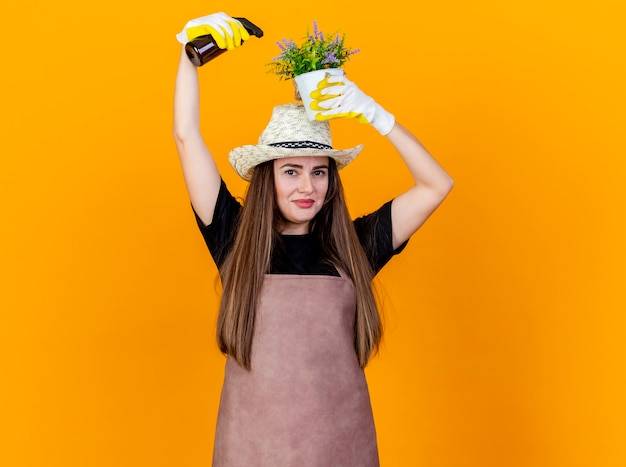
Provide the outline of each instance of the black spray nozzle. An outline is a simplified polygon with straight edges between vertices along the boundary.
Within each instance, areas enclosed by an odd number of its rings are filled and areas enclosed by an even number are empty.
[[[263,31],[257,26],[245,18],[239,17],[232,17],[235,19],[239,21],[244,27],[247,30],[249,34],[254,36],[260,38],[263,36]]]

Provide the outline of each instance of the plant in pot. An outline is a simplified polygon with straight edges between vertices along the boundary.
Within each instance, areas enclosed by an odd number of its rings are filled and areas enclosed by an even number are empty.
[[[342,66],[360,49],[353,49],[345,45],[345,34],[335,33],[331,35],[325,35],[318,27],[316,21],[313,21],[313,33],[308,32],[300,45],[291,40],[284,39],[276,43],[282,52],[268,64],[269,72],[278,76],[280,80],[294,80],[295,88],[295,96],[297,100],[302,100],[310,118],[314,120],[314,115],[309,106],[311,100],[310,92],[316,88],[317,84],[327,73],[332,74],[343,75]]]

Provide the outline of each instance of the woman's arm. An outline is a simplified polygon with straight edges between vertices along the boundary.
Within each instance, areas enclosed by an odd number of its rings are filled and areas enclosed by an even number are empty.
[[[416,184],[395,198],[391,208],[393,236],[393,248],[397,248],[416,232],[441,203],[453,187],[454,183],[451,177],[447,173],[428,152],[412,133],[397,122],[387,136],[402,157]]]
[[[196,68],[187,57],[183,45],[180,58],[176,80],[174,99],[174,115],[173,134],[182,166],[183,174],[192,206],[205,226],[211,223],[221,181],[220,175],[211,153],[205,144],[200,131],[199,118],[200,114],[198,72]]]
[[[384,109],[369,96],[365,94],[352,82],[344,76],[327,76],[318,83],[318,89],[312,93],[314,101],[311,105],[311,109],[321,111],[316,117],[319,121],[342,117],[354,118],[361,123],[369,123],[381,134],[387,136],[402,157],[415,181],[414,186],[394,199],[391,210],[393,237],[393,249],[397,248],[410,238],[435,210],[453,187],[453,180],[409,131],[395,121],[395,117]]]
[[[197,68],[188,59],[183,46],[181,53],[176,81],[174,100],[174,118],[173,133],[180,158],[184,177],[192,205],[201,221],[207,226],[212,222],[214,210],[220,188],[221,178],[213,158],[200,133],[199,85]],[[218,48],[231,50],[239,46],[251,36],[239,21],[221,12],[190,20],[176,37],[181,44],[205,34],[211,34]]]

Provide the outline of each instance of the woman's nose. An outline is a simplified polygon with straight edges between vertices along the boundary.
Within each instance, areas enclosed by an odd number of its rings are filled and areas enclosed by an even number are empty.
[[[312,190],[312,184],[310,176],[307,174],[305,174],[300,177],[299,185],[298,188],[300,192],[306,193],[310,193]]]

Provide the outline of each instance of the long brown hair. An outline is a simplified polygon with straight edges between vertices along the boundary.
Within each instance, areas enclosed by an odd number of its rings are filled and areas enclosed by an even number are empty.
[[[232,250],[226,259],[221,272],[223,289],[217,325],[217,339],[220,350],[234,358],[243,368],[250,369],[255,319],[264,275],[269,272],[272,253],[280,242],[279,231],[282,218],[275,201],[273,161],[268,161],[255,168],[248,188]],[[310,232],[318,238],[324,259],[344,271],[354,283],[356,298],[356,314],[354,330],[354,345],[360,366],[365,367],[371,356],[377,350],[382,334],[382,326],[372,288],[373,272],[358,238],[348,211],[340,178],[334,160],[329,158],[329,179],[328,190],[323,207],[310,224]]]

